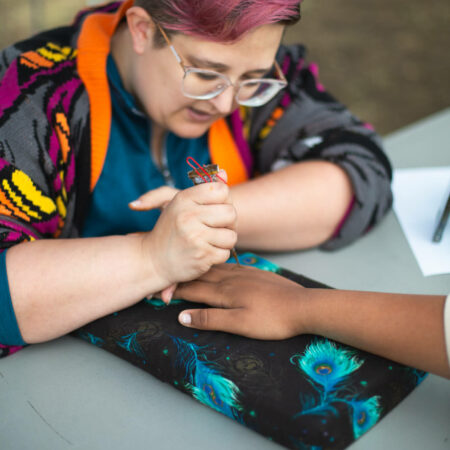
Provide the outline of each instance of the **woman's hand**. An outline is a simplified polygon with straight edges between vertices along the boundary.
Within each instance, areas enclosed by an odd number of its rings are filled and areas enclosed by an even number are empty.
[[[165,208],[167,205],[175,196],[181,190],[168,186],[164,186],[147,192],[146,192],[137,199],[129,203],[130,209],[137,211],[147,211],[156,208]],[[154,205],[158,204],[158,206]]]
[[[180,281],[187,281],[196,278],[209,270],[212,265],[222,263],[229,258],[230,250],[235,245],[237,238],[235,229],[236,225],[236,212],[231,202],[229,189],[224,183],[214,182],[197,186],[175,193],[172,189],[164,187],[145,194],[145,209],[164,207],[161,215],[152,231],[141,235],[144,260],[145,265],[151,264],[152,271],[158,275],[161,281],[161,290]]]
[[[175,292],[175,296],[194,302],[205,303],[213,308],[188,310],[182,312],[179,316],[180,323],[186,326],[206,330],[215,330],[228,332],[259,339],[285,339],[308,331],[307,313],[308,309],[308,290],[293,282],[273,273],[249,267],[239,267],[233,264],[223,264],[213,268],[197,280],[179,285]]]

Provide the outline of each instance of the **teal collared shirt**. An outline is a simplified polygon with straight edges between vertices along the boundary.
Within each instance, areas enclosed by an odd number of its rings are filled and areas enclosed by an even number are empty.
[[[206,134],[199,138],[193,139],[180,138],[169,131],[166,135],[163,152],[163,165],[166,170],[161,170],[153,159],[150,146],[151,138],[151,122],[138,108],[132,95],[125,90],[113,58],[109,54],[107,62],[107,72],[112,102],[112,120],[110,136],[104,167],[91,197],[91,202],[86,220],[82,232],[83,237],[105,236],[152,230],[160,214],[159,210],[143,211],[134,211],[127,207],[129,203],[149,191],[165,185],[171,185],[181,190],[193,185],[186,175],[190,168],[185,161],[188,156],[192,156],[201,164],[208,164],[210,160]]]

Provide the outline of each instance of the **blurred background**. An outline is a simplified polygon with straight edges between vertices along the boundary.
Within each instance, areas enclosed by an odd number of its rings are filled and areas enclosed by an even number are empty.
[[[287,43],[300,42],[308,47],[309,60],[319,63],[321,81],[335,97],[345,104],[360,118],[373,124],[382,135],[386,134],[440,110],[450,106],[450,2],[446,0],[394,0],[303,0],[301,22],[287,31],[285,39]],[[102,2],[94,0],[0,0],[0,48],[5,47],[38,31],[68,23],[80,8]]]

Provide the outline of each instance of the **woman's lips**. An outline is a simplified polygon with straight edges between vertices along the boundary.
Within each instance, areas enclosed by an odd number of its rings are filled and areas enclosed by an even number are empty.
[[[201,122],[207,122],[211,120],[213,118],[213,114],[210,114],[196,109],[192,107],[187,107],[187,112],[189,117],[192,121]]]

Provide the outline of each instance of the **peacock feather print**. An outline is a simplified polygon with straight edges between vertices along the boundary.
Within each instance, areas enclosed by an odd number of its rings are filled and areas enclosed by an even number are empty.
[[[134,332],[127,335],[121,337],[119,341],[116,342],[117,345],[123,348],[127,351],[136,355],[141,358],[145,358],[145,355],[140,345],[137,340],[137,336],[139,332]]]
[[[277,265],[271,262],[252,253],[245,253],[238,256],[239,262],[243,265],[255,267],[262,270],[278,273],[280,269]],[[227,262],[234,263],[234,258],[230,258]]]
[[[222,376],[214,364],[206,360],[204,349],[182,339],[172,337],[178,351],[177,364],[185,368],[184,383],[185,387],[192,395],[196,399],[200,402],[233,419],[240,421],[240,412],[242,409],[238,399],[240,392],[237,386],[230,380]]]
[[[327,339],[313,341],[305,350],[303,354],[295,354],[290,358],[290,362],[307,375],[308,379],[319,395],[305,395],[300,397],[300,402],[302,406],[301,411],[293,416],[293,419],[306,415],[312,414],[325,416],[331,414],[335,416],[339,414],[334,404],[341,402],[351,406],[345,396],[340,396],[346,387],[346,380],[348,376],[360,368],[364,361],[358,360],[352,350],[340,347],[328,340]]]
[[[377,423],[381,414],[381,409],[379,401],[379,396],[374,396],[366,400],[351,400],[347,402],[351,407],[352,411],[352,422],[354,437],[357,439]]]
[[[91,333],[87,332],[81,332],[83,331],[79,332],[78,331],[78,336],[83,339],[94,345],[98,347],[102,347],[105,341],[101,338],[96,336]]]
[[[364,362],[357,359],[354,351],[338,347],[333,343],[327,340],[321,340],[314,342],[307,347],[303,355],[293,355],[290,359],[291,363],[295,365],[305,373],[312,381],[321,386],[324,392],[328,393],[334,390],[353,372],[358,369]]]
[[[147,298],[143,301],[148,305],[152,306],[156,310],[161,310],[167,308],[165,307],[182,304],[188,303],[185,300],[181,299],[171,299],[170,304],[171,305],[168,305],[158,298]]]
[[[416,385],[419,385],[428,375],[428,373],[412,367],[407,367],[409,368],[405,368],[414,378]]]

